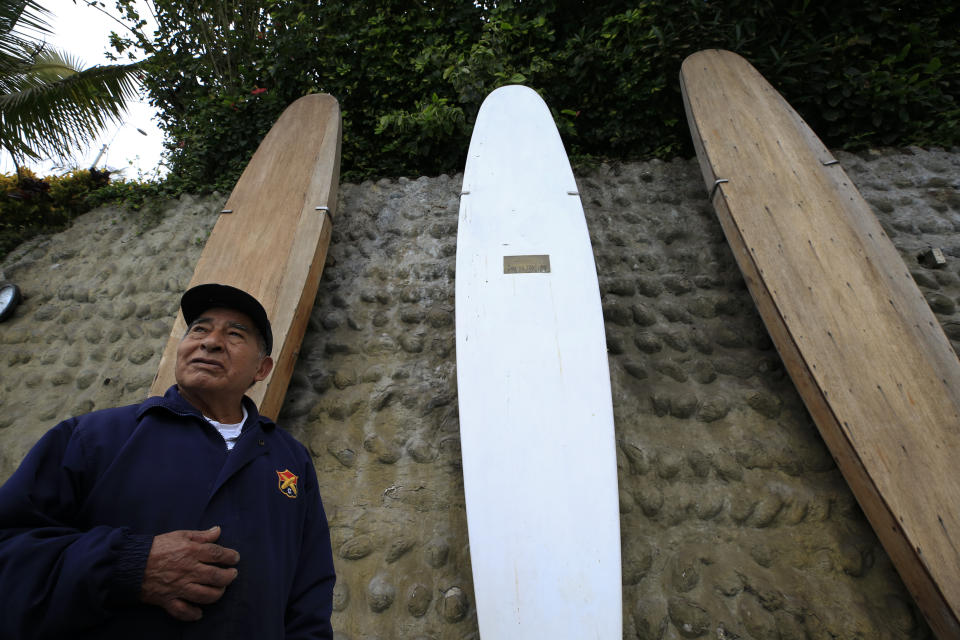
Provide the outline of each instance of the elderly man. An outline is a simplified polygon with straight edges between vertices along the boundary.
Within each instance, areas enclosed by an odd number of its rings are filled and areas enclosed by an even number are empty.
[[[99,411],[61,422],[42,438],[0,490],[0,639],[48,638],[253,638],[331,638],[330,616],[335,578],[328,529],[311,457],[302,445],[260,414],[244,392],[271,372],[272,331],[264,309],[249,293],[213,283],[192,288],[183,295],[180,306],[189,327],[177,350],[176,385],[160,396],[132,406]]]

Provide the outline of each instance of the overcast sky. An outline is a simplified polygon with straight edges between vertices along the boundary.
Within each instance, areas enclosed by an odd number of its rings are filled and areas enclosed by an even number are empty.
[[[97,163],[97,167],[123,171],[121,175],[126,178],[151,177],[160,166],[163,137],[153,118],[154,111],[144,100],[131,104],[123,122],[110,125],[101,138],[82,153],[74,157],[65,168],[58,167],[52,162],[27,165],[42,175],[63,173],[67,168],[89,168],[104,144],[109,146]],[[85,67],[109,63],[104,54],[109,47],[108,37],[111,30],[121,31],[120,26],[96,10],[85,5],[82,0],[47,0],[41,4],[53,13],[48,19],[55,33],[47,39],[54,47],[80,59]],[[5,152],[0,165],[0,171],[13,173],[13,165]],[[147,133],[142,135],[137,129]]]

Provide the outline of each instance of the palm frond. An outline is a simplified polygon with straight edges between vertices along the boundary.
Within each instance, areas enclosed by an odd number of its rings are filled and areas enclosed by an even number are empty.
[[[0,0],[0,54],[15,56],[22,52],[28,44],[35,42],[37,36],[52,33],[47,18],[50,12],[34,0]]]
[[[84,70],[77,69],[76,61],[55,50],[45,49],[35,55],[31,65],[21,65],[16,73],[0,77],[0,142],[12,155],[34,158],[41,154],[63,159],[82,146],[91,142],[112,122],[120,121],[129,101],[137,96],[139,64],[96,66]]]
[[[0,0],[0,31],[11,31],[15,29],[31,29],[40,31],[49,32],[49,24],[46,17],[51,12],[34,0]]]
[[[120,121],[129,101],[136,96],[139,83],[139,64],[96,66],[83,70],[78,59],[48,46],[37,37],[51,33],[47,18],[49,12],[35,0],[0,0],[0,146],[11,154],[16,165],[27,159],[39,160],[45,156],[63,160],[79,148],[91,142],[112,122]]]

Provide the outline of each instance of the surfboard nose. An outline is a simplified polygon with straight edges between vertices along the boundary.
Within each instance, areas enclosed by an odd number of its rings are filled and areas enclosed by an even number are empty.
[[[478,188],[488,187],[506,180],[528,184],[528,191],[554,188],[564,192],[577,191],[576,183],[566,155],[565,149],[548,106],[536,91],[523,85],[507,85],[494,90],[488,95],[480,107],[469,147],[462,191],[472,193]],[[483,164],[482,173],[470,170],[482,153],[487,159]]]

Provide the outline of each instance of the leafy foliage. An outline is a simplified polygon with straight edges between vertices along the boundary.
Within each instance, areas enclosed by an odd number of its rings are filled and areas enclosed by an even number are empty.
[[[149,199],[170,195],[169,187],[165,183],[154,181],[111,180],[110,171],[86,170],[74,170],[64,175],[39,178],[29,168],[21,168],[18,174],[0,174],[0,258],[24,241],[39,234],[58,231],[66,227],[71,220],[94,207],[107,203],[118,204],[129,210],[139,211]]]
[[[0,174],[0,256],[4,254],[24,240],[40,232],[60,228],[74,217],[88,209],[83,201],[86,194],[109,179],[107,174],[87,171],[75,172],[62,177],[39,179],[28,169],[24,168],[17,174]]]
[[[329,92],[340,100],[344,123],[343,178],[353,180],[374,176],[461,171],[472,125],[484,96],[500,85],[521,82],[542,92],[573,155],[622,159],[692,154],[677,79],[683,58],[700,49],[715,47],[733,50],[747,58],[781,91],[829,145],[851,147],[898,144],[960,144],[960,56],[955,27],[960,21],[957,3],[917,3],[910,0],[816,3],[805,0],[642,0],[558,0],[482,2],[405,1],[285,3],[268,0],[153,0],[157,31],[148,35],[132,0],[114,0],[131,34],[113,36],[119,54],[138,49],[151,55],[146,83],[167,134],[173,184],[196,190],[231,187],[265,133],[285,106],[307,92]]]
[[[45,17],[46,10],[33,0],[4,0],[0,5],[0,147],[7,151],[18,166],[27,158],[37,160],[47,156],[65,158],[79,146],[92,141],[109,122],[120,119],[126,107],[127,100],[136,94],[137,64],[92,67],[81,71],[77,60],[36,40],[34,36],[50,32]]]

